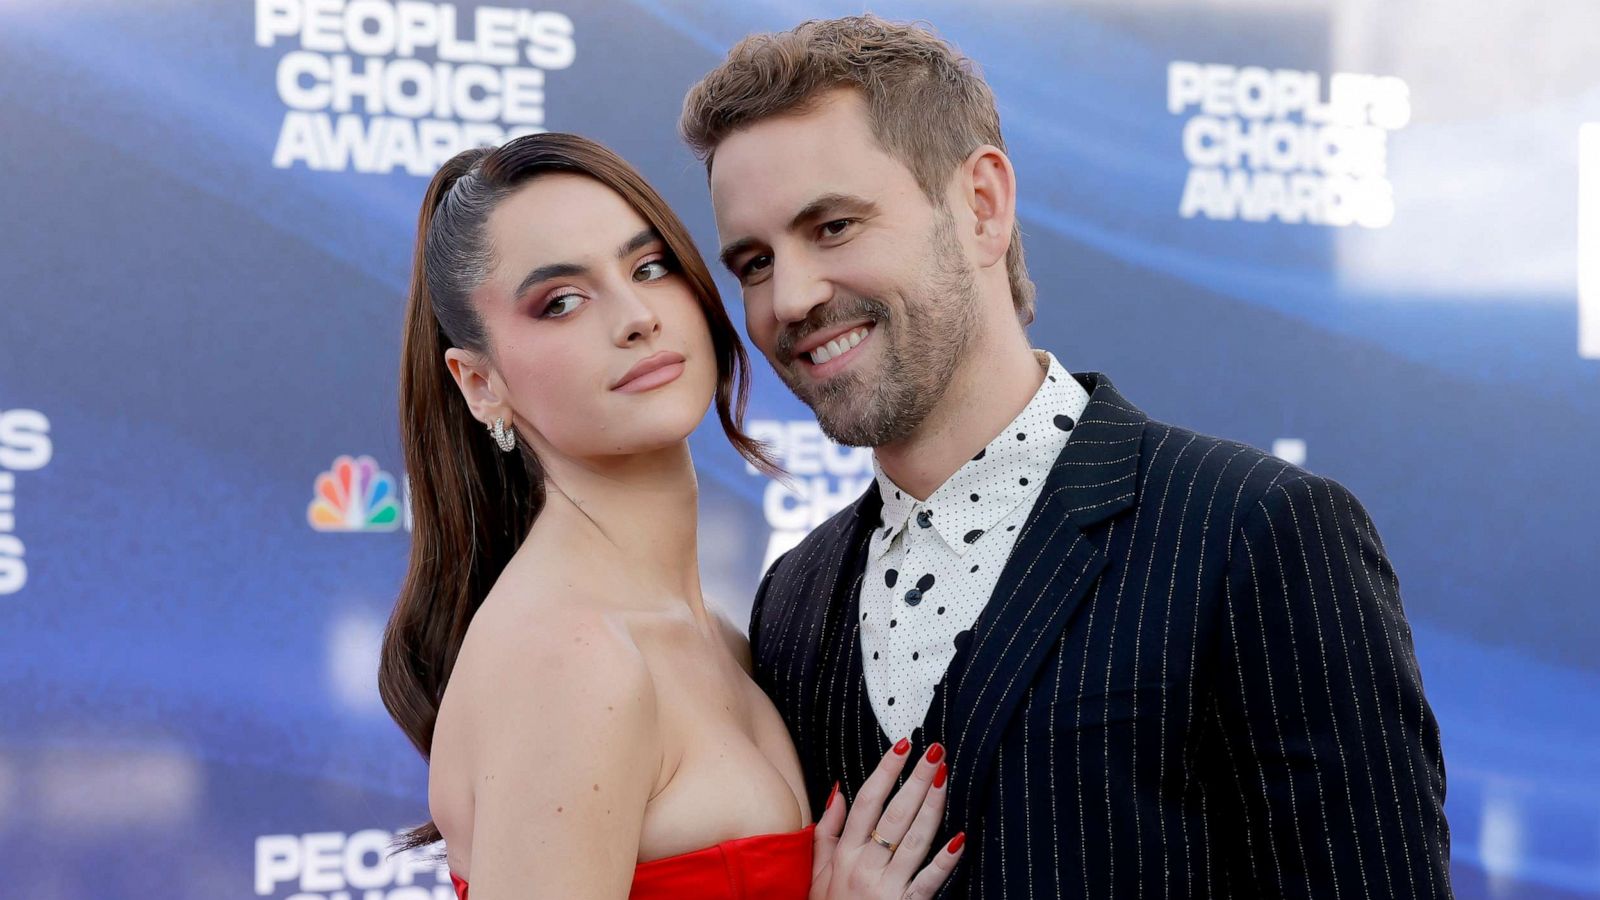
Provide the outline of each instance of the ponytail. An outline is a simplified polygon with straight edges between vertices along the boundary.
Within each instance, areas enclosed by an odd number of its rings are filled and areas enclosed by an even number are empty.
[[[489,150],[480,148],[457,155],[433,177],[423,202],[405,322],[399,396],[401,435],[412,501],[413,526],[409,568],[384,636],[379,671],[379,690],[388,711],[425,759],[429,758],[441,700],[470,622],[487,593],[528,532],[544,501],[543,479],[536,459],[523,441],[519,455],[502,454],[473,416],[444,363],[444,351],[455,345],[485,353],[482,328],[469,306],[435,301],[426,262],[434,218],[456,185]],[[441,839],[432,820],[403,833],[397,843],[401,850],[431,844]],[[457,340],[452,340],[441,321],[456,325]]]

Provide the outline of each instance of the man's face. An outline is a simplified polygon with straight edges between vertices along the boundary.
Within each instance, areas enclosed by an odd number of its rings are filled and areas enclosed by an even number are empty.
[[[765,120],[729,136],[715,150],[710,190],[725,264],[741,283],[749,335],[793,392],[813,409],[823,430],[836,441],[850,446],[883,446],[912,434],[941,400],[969,344],[978,302],[974,270],[947,206],[930,204],[908,168],[880,148],[871,132],[864,101],[851,89],[830,92],[810,112]]]

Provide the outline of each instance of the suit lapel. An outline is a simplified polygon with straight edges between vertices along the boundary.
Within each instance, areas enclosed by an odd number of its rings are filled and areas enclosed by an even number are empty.
[[[1043,662],[1057,646],[1062,631],[1109,562],[1101,548],[1085,534],[1094,526],[1135,505],[1144,415],[1125,401],[1102,375],[1076,376],[1092,394],[1089,404],[1051,472],[1003,570],[993,595],[973,628],[970,643],[961,649],[936,692],[933,709],[939,709],[945,693],[954,691],[955,702],[940,730],[951,754],[952,784],[946,824],[949,831],[969,829],[987,791],[986,777],[1002,737]]]

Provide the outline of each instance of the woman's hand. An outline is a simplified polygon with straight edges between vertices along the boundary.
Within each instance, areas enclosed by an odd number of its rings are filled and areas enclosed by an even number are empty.
[[[836,787],[816,827],[811,900],[927,900],[945,883],[962,855],[965,833],[957,834],[923,869],[916,870],[926,856],[941,822],[948,793],[948,769],[941,744],[932,745],[903,787],[889,801],[889,796],[908,758],[910,742],[902,738],[884,757],[857,795],[854,808],[848,810]]]

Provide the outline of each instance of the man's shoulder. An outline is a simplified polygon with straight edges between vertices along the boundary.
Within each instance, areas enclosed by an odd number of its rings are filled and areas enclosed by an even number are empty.
[[[1192,489],[1235,492],[1252,501],[1276,482],[1310,476],[1291,462],[1244,443],[1153,418],[1121,394],[1105,374],[1094,372],[1073,375],[1090,393],[1090,403],[1070,437],[1060,460],[1082,470],[1069,478],[1076,485],[1105,495],[1111,491],[1095,478],[1138,478],[1132,504],[1111,502],[1128,500],[1127,495],[1107,498],[1104,505],[1125,509],[1132,505],[1146,506],[1168,502],[1181,485],[1180,500]]]
[[[1313,472],[1291,461],[1238,441],[1219,437],[1152,419],[1145,424],[1141,445],[1141,488],[1136,503],[1147,508],[1174,503],[1186,504],[1187,509],[1213,516],[1220,514],[1240,524],[1246,518],[1273,519],[1276,509],[1320,497],[1367,515],[1352,492],[1335,478]]]
[[[1230,504],[1252,505],[1278,486],[1318,477],[1290,461],[1245,443],[1152,419],[1145,424],[1141,448],[1141,488],[1138,499],[1141,504],[1169,502],[1175,497],[1192,501],[1194,492],[1203,490],[1211,497],[1225,500]]]

